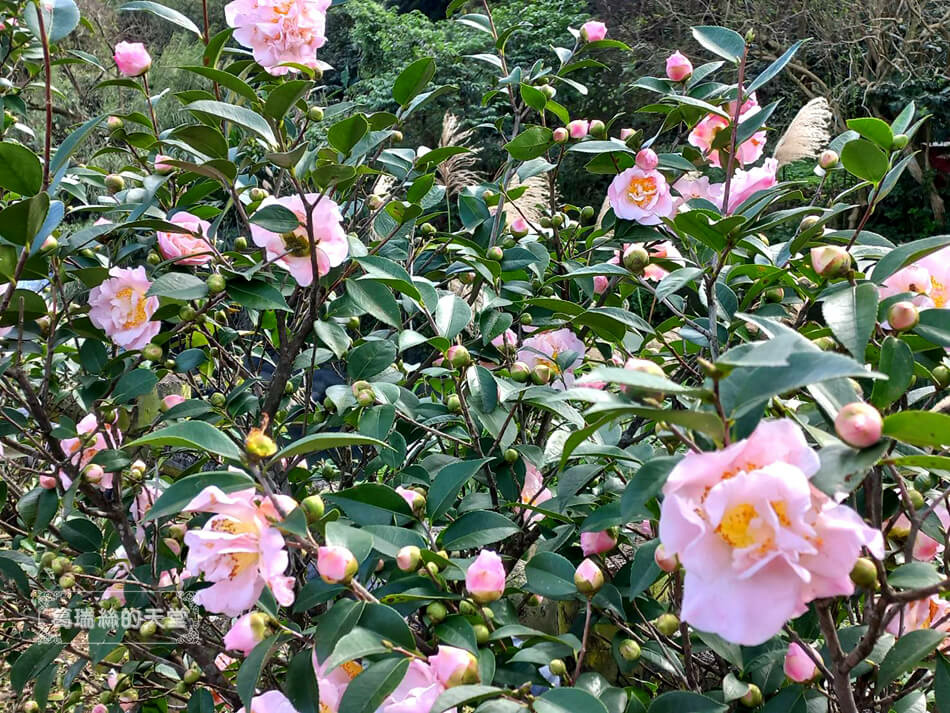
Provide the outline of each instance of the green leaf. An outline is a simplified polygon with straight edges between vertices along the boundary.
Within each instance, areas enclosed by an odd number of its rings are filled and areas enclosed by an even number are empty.
[[[367,341],[351,350],[347,358],[347,373],[352,381],[371,378],[379,374],[391,366],[397,357],[397,348],[391,341]]]
[[[440,297],[434,316],[435,323],[440,335],[451,341],[463,331],[472,320],[472,311],[466,301],[454,294],[448,294]]]
[[[12,689],[21,691],[26,687],[27,683],[41,674],[46,668],[52,664],[63,648],[63,644],[49,643],[35,643],[20,655],[9,669],[10,682]]]
[[[242,306],[261,311],[271,310],[292,311],[279,290],[265,282],[258,280],[247,281],[238,279],[229,280],[227,287],[229,297]]]
[[[905,674],[913,670],[944,640],[947,633],[931,629],[918,629],[904,634],[897,641],[881,662],[877,680],[876,690],[880,691]]]
[[[647,590],[655,582],[662,572],[656,562],[655,557],[655,552],[659,545],[659,540],[654,540],[637,547],[630,573],[631,577],[629,596],[635,598]]]
[[[893,134],[889,125],[880,119],[872,117],[850,118],[846,122],[849,129],[857,132],[863,137],[871,141],[885,151],[890,151],[893,141]]]
[[[697,26],[692,28],[692,33],[697,42],[711,52],[727,60],[738,63],[745,53],[745,42],[741,35],[734,31],[723,27],[713,26]]]
[[[23,597],[29,597],[30,593],[30,582],[26,574],[18,564],[4,552],[0,552],[0,582],[12,582]]]
[[[553,688],[549,689],[534,701],[533,708],[537,713],[608,713],[607,709],[601,701],[586,691],[576,688]]]
[[[24,146],[10,142],[1,142],[0,147],[0,187],[25,196],[33,196],[42,189],[43,170],[39,160],[33,152]]]
[[[422,298],[417,288],[412,282],[412,278],[403,266],[391,260],[374,255],[354,258],[366,272],[366,279],[371,279],[386,285],[401,294],[405,294],[418,301]]]
[[[464,704],[473,704],[491,698],[495,698],[503,694],[505,690],[487,685],[461,685],[444,690],[433,704],[430,713],[442,713],[450,709],[460,707]]]
[[[158,498],[145,516],[144,521],[151,521],[181,513],[184,509],[205,487],[214,486],[226,493],[254,487],[255,483],[247,474],[234,471],[209,471],[187,476],[171,484]]]
[[[193,274],[172,272],[163,274],[154,280],[146,295],[171,298],[179,300],[190,300],[204,298],[208,293],[208,288],[205,281]]]
[[[405,675],[409,665],[409,658],[400,656],[382,660],[365,669],[347,685],[340,703],[339,713],[374,713],[386,698],[398,687]]]
[[[123,444],[123,449],[129,449],[145,445],[156,447],[169,446],[201,451],[220,456],[227,459],[236,460],[241,459],[241,452],[232,440],[221,431],[210,424],[202,421],[188,421],[175,424],[139,438],[129,443]]]
[[[277,147],[278,143],[269,124],[261,115],[248,108],[227,103],[209,100],[199,100],[186,105],[184,109],[191,112],[205,114],[231,122],[259,136],[272,148]]]
[[[144,394],[150,393],[156,386],[159,379],[151,369],[138,368],[126,373],[117,381],[112,398],[116,404],[126,403]]]
[[[334,448],[347,448],[360,445],[372,445],[382,448],[390,448],[387,444],[374,438],[351,433],[332,432],[313,434],[302,438],[282,449],[273,457],[272,461],[278,461],[284,458],[288,458],[308,453],[324,451]]]
[[[938,655],[936,660],[934,688],[935,694],[935,702],[937,713],[950,713],[950,661],[944,655]]]
[[[836,337],[858,361],[863,363],[867,346],[876,324],[877,318],[878,292],[874,284],[867,282],[839,290],[822,302],[822,312],[828,325]]]
[[[879,183],[887,172],[889,167],[887,157],[883,150],[871,142],[864,139],[857,139],[846,144],[840,154],[841,163],[852,175],[875,184]]]
[[[249,218],[249,222],[259,226],[270,232],[279,234],[296,231],[301,225],[299,218],[293,212],[281,205],[275,204],[270,204],[259,209]]]
[[[63,523],[60,528],[61,535],[69,544],[81,552],[93,552],[98,550],[102,543],[102,534],[98,527],[90,520],[83,518],[73,518]]]
[[[477,410],[484,414],[491,414],[498,406],[499,391],[497,382],[489,370],[476,364],[467,371],[466,378],[471,395],[471,405]]]
[[[298,101],[307,95],[313,83],[306,80],[290,80],[279,85],[270,92],[263,108],[265,114],[279,122]]]
[[[347,279],[344,284],[347,295],[363,312],[394,327],[401,328],[402,324],[400,309],[392,293],[384,284],[366,280],[359,280]]]
[[[102,114],[87,121],[69,135],[59,146],[56,152],[50,162],[50,175],[56,175],[69,158],[79,147],[82,142],[109,114]]]
[[[889,585],[896,588],[909,589],[928,587],[941,583],[944,578],[931,563],[924,562],[912,562],[899,566],[888,575],[887,580]]]
[[[937,412],[909,410],[888,415],[884,420],[884,435],[909,444],[921,447],[950,447],[950,415]]]
[[[332,125],[328,131],[327,138],[330,144],[342,154],[347,156],[369,130],[368,120],[360,113]]]
[[[294,709],[299,713],[320,713],[319,706],[319,691],[312,659],[312,649],[306,648],[295,655],[289,664],[285,678],[284,690]]]
[[[427,510],[430,519],[436,520],[442,517],[455,502],[462,488],[484,465],[493,459],[487,458],[473,460],[458,461],[445,466],[435,474],[428,492],[427,503]]]
[[[914,368],[914,358],[910,347],[902,340],[893,336],[887,336],[882,345],[877,370],[887,375],[888,380],[875,380],[869,401],[879,409],[888,407],[902,396],[910,386],[912,381]]]
[[[823,448],[819,452],[821,465],[818,472],[811,479],[812,484],[820,490],[831,497],[850,493],[862,483],[868,470],[876,464],[885,453],[889,445],[887,441],[882,441],[867,449],[857,450],[839,443],[834,443]]]
[[[340,638],[334,647],[332,652],[324,663],[326,672],[329,673],[339,665],[368,656],[387,653],[391,650],[382,645],[382,638],[373,631],[357,626]]]
[[[9,305],[5,311],[0,315],[0,326],[10,326],[19,323],[21,315],[27,321],[36,319],[47,314],[49,309],[43,297],[34,291],[25,289],[15,289],[12,294]]]
[[[253,88],[236,75],[213,67],[199,66],[184,66],[181,69],[194,73],[209,79],[229,89],[250,102],[254,103],[258,100]]]
[[[705,696],[685,691],[672,691],[662,694],[652,701],[647,713],[682,713],[686,711],[690,713],[724,713],[728,710],[727,706]]]
[[[511,141],[503,146],[515,160],[527,161],[544,155],[552,142],[553,133],[551,129],[539,126],[531,126],[519,134]]]
[[[871,276],[873,283],[880,285],[889,277],[907,265],[920,259],[950,244],[950,235],[940,235],[903,244],[892,250],[880,260],[875,267]]]
[[[403,108],[407,107],[412,100],[421,93],[434,76],[436,69],[436,64],[434,59],[427,57],[414,61],[400,73],[394,83],[392,90],[393,99]]]
[[[152,14],[194,34],[200,37],[202,33],[198,26],[187,17],[178,11],[155,2],[147,0],[134,0],[119,7],[119,11],[143,11]]]
[[[78,25],[80,21],[80,12],[74,0],[45,0],[39,4],[43,7],[43,16],[48,42],[53,45],[68,36]],[[36,38],[40,39],[40,32],[36,6],[32,1],[25,7],[24,18],[27,25]]]
[[[246,710],[251,710],[250,702],[253,696],[264,665],[270,654],[272,648],[280,635],[276,634],[258,643],[241,665],[236,676],[236,686],[239,697]]]
[[[750,94],[763,86],[780,73],[788,63],[807,40],[800,40],[796,42],[759,75],[753,81],[745,90],[746,94]]]
[[[526,583],[525,588],[529,591],[547,598],[564,601],[576,599],[578,593],[574,581],[575,567],[571,562],[561,555],[551,552],[541,552],[530,559],[525,566]]]
[[[25,199],[9,205],[0,212],[0,235],[11,243],[22,246],[29,247],[45,222],[50,206],[50,196],[44,192],[31,198]]]
[[[918,324],[914,329],[915,333],[932,343],[950,349],[950,309],[942,309],[936,308],[920,311]]]
[[[521,531],[510,519],[500,514],[491,511],[479,510],[465,513],[441,533],[442,547],[447,550],[460,550],[480,547],[497,542]]]
[[[406,501],[391,487],[377,483],[363,483],[324,497],[326,500],[336,505],[351,519],[361,525],[391,525],[394,516],[411,517],[412,513]]]

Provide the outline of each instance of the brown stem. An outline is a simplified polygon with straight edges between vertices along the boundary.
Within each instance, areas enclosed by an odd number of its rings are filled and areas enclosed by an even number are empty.
[[[820,626],[826,641],[832,661],[832,687],[841,713],[858,713],[850,680],[850,669],[845,666],[845,656],[838,635],[835,619],[830,609],[830,601],[821,601],[816,607],[818,613]]]
[[[586,615],[580,650],[578,654],[577,661],[572,681],[576,681],[582,670],[582,666],[588,643],[592,613],[591,597],[588,597],[586,607]]]

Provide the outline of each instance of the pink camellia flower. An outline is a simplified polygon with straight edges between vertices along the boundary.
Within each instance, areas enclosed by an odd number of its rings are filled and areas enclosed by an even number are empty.
[[[593,289],[594,293],[600,295],[607,289],[610,280],[608,276],[604,275],[597,275],[593,277]],[[621,258],[618,250],[611,259],[608,260],[607,264],[616,265],[620,265]]]
[[[916,535],[912,553],[913,559],[924,561],[931,561],[944,550],[944,545],[919,530]],[[944,529],[950,527],[950,513],[944,505],[940,504],[935,507],[933,511]],[[909,518],[902,513],[896,519],[893,526],[895,530],[901,530],[909,532],[911,525]]]
[[[281,691],[275,690],[271,690],[255,696],[251,699],[249,712],[243,706],[236,713],[299,713],[287,698]]]
[[[317,570],[323,580],[330,584],[348,584],[356,573],[359,565],[353,554],[346,547],[340,546],[328,545],[319,547],[318,551]]]
[[[315,649],[311,657],[318,685],[319,695],[319,713],[338,713],[340,703],[347,687],[354,678],[362,672],[362,666],[356,661],[346,662],[329,671],[326,668],[326,660],[322,665],[318,661],[316,655]]]
[[[797,643],[793,642],[789,645],[784,661],[783,669],[787,677],[795,682],[801,683],[810,681],[815,678],[818,672],[817,666],[804,648]],[[813,653],[817,656],[817,652],[811,647]]]
[[[57,480],[54,476],[48,475],[39,475],[39,484],[41,488],[48,490],[54,490],[57,485]]]
[[[294,578],[284,575],[289,559],[282,533],[270,523],[281,518],[280,513],[271,500],[258,495],[253,487],[227,494],[215,486],[207,486],[184,508],[184,512],[198,512],[215,513],[201,529],[187,531],[184,541],[189,548],[186,564],[188,571],[196,575],[201,572],[212,585],[195,594],[195,601],[211,612],[237,616],[252,608],[267,585],[279,604],[287,606],[294,602]],[[281,509],[288,513],[297,505],[288,496],[276,495]]]
[[[520,493],[520,500],[523,504],[528,505],[537,506],[544,502],[551,500],[554,496],[550,489],[544,487],[543,478],[539,470],[530,462],[526,462],[526,472],[523,486]],[[526,516],[526,524],[529,525],[543,520],[545,514],[538,512]]]
[[[879,411],[871,405],[864,402],[858,401],[843,406],[838,413],[834,421],[835,429],[839,437],[846,443],[856,448],[866,448],[878,442],[882,436],[883,420]]]
[[[616,533],[608,529],[594,532],[582,532],[580,536],[580,544],[582,552],[586,557],[596,554],[600,554],[611,551],[617,544],[617,538]]]
[[[312,68],[317,67],[316,52],[326,43],[326,12],[332,0],[235,0],[224,7],[227,24],[235,29],[234,37],[241,44],[252,49],[254,59],[272,75],[277,76],[300,70],[282,65],[288,63],[298,64]]]
[[[173,160],[173,157],[163,154],[156,154],[153,164],[155,172],[161,175],[165,175],[170,173],[176,168],[167,161]]]
[[[680,52],[676,51],[666,59],[666,74],[669,79],[676,82],[682,82],[689,78],[692,74],[693,70],[693,66],[688,58]]]
[[[886,279],[878,288],[879,296],[881,300],[904,293],[914,293],[912,300],[915,305],[922,308],[931,308],[936,305],[930,297],[932,286],[930,274],[926,267],[918,263],[914,263],[897,271]]]
[[[376,713],[420,713],[431,710],[436,700],[445,689],[444,685],[439,681],[430,665],[418,659],[413,659],[403,679],[395,691],[386,698],[381,706],[377,709]]]
[[[654,551],[654,558],[655,562],[660,569],[665,572],[670,573],[676,570],[679,566],[679,562],[676,555],[670,556],[662,544],[659,544]]]
[[[709,114],[694,127],[688,137],[688,142],[701,150],[711,166],[722,167],[720,152],[725,153],[722,149],[713,149],[713,144],[719,131],[729,128],[730,120],[718,114]],[[767,134],[764,129],[755,133],[736,149],[736,159],[741,166],[755,163],[762,155],[767,139]],[[757,106],[752,105],[740,115],[739,120],[740,124],[759,110]],[[750,98],[749,102],[755,101]]]
[[[900,636],[914,630],[931,628],[940,631],[950,633],[950,603],[936,594],[927,598],[910,602],[901,609],[893,610],[887,614],[891,616],[885,629],[895,636]],[[950,638],[946,638],[940,648],[945,651],[950,648]]]
[[[625,170],[615,177],[608,188],[608,197],[610,204],[618,218],[633,220],[643,225],[656,225],[661,223],[661,219],[673,215],[673,201],[670,189],[664,176],[657,170],[645,170],[637,166]]]
[[[583,24],[580,31],[581,37],[588,42],[592,42],[602,40],[606,37],[607,31],[606,25],[602,22],[592,20]]]
[[[398,485],[395,490],[407,503],[412,511],[417,514],[424,510],[426,506],[426,501],[423,495],[417,491],[409,488],[404,488]]]
[[[543,332],[524,340],[522,347],[518,352],[517,359],[527,364],[528,368],[532,369],[539,364],[543,364],[549,367],[556,376],[552,384],[556,389],[570,388],[574,382],[574,369],[581,364],[585,348],[583,343],[570,329],[565,328],[557,330]],[[558,364],[558,357],[564,354],[574,354],[574,359],[562,369]]]
[[[509,226],[509,229],[513,235],[517,238],[523,237],[529,233],[530,227],[525,218],[519,216],[512,220]]]
[[[863,547],[879,558],[884,556],[882,533],[867,526],[853,509],[838,504],[810,486],[809,479],[819,468],[818,454],[808,446],[800,427],[788,419],[761,422],[750,437],[719,451],[687,454],[674,468],[665,484],[660,523],[660,539],[668,555],[677,555],[685,571],[681,618],[699,630],[713,632],[732,642],[757,646],[779,632],[786,621],[803,613],[812,599],[853,594],[854,584],[848,576]]]
[[[146,277],[145,268],[140,266],[133,269],[114,267],[109,270],[110,278],[90,290],[88,301],[90,306],[89,318],[93,325],[105,332],[115,344],[125,349],[142,349],[160,332],[161,322],[149,320],[159,307],[159,298],[145,295],[153,283]]]
[[[631,128],[622,128],[619,135],[620,139],[625,141],[628,138],[636,133],[635,129]]]
[[[131,43],[122,41],[115,46],[114,59],[120,72],[127,77],[137,77],[146,73],[151,67],[152,59],[142,43]]]
[[[259,612],[250,612],[238,618],[225,635],[223,641],[225,648],[230,651],[239,651],[246,657],[267,635],[267,617]]]
[[[162,400],[162,407],[167,410],[172,408],[182,403],[186,400],[183,396],[176,394],[171,394],[166,396]]]
[[[592,596],[601,589],[605,581],[603,572],[597,564],[591,559],[587,557],[577,568],[574,575],[574,582],[579,592],[588,596]]]
[[[716,203],[723,209],[726,214],[730,214],[743,202],[757,192],[764,190],[776,185],[777,181],[776,176],[778,168],[778,161],[773,158],[766,158],[762,165],[746,170],[741,168],[736,170],[731,183],[728,208],[721,207],[724,197],[724,184],[717,184],[711,188],[716,198]]]
[[[673,213],[678,212],[689,200],[700,199],[716,204],[720,201],[719,194],[721,187],[717,184],[710,184],[709,178],[693,172],[682,175],[671,187],[678,195],[673,202]]]
[[[134,521],[139,522],[143,519],[148,512],[161,495],[163,491],[162,487],[151,484],[145,484],[136,495],[130,507],[130,513]]]
[[[950,247],[945,247],[918,260],[916,264],[929,272],[931,287],[929,295],[934,307],[941,309],[950,308]]]
[[[117,695],[120,708],[127,712],[133,710],[137,705],[137,692],[133,689],[126,689]],[[111,690],[115,691],[120,679],[117,671],[113,668],[108,674],[106,680],[107,684]]]
[[[919,323],[919,311],[916,305],[912,301],[902,300],[893,304],[888,308],[887,315],[887,321],[892,329],[901,331],[913,328]]]
[[[590,121],[577,119],[572,121],[567,124],[567,129],[571,138],[576,139],[581,139],[587,136],[589,132]]]
[[[283,234],[273,233],[257,225],[251,224],[252,238],[255,244],[264,248],[268,259],[289,272],[300,286],[306,287],[312,284],[314,278],[313,265],[316,264],[318,277],[326,275],[332,268],[341,264],[348,255],[349,246],[342,225],[342,218],[338,204],[326,197],[320,198],[319,194],[307,194],[304,199],[312,206],[311,215],[313,231],[315,254],[311,256],[311,247],[306,226],[307,222],[306,208],[299,195],[276,198],[270,195],[262,201],[261,206],[279,205],[293,212],[301,223],[296,230]]]
[[[466,589],[474,600],[481,604],[486,604],[501,598],[505,588],[506,574],[501,558],[497,553],[489,550],[482,550],[466,571]]]
[[[831,278],[843,275],[851,267],[851,256],[845,247],[837,245],[824,245],[810,248],[810,255],[812,267],[818,275]]]
[[[97,703],[92,709],[92,713],[108,713],[108,709],[107,706],[101,703]]]
[[[478,664],[478,660],[470,651],[450,646],[439,645],[436,655],[429,656],[428,661],[431,668],[439,682],[446,688],[462,685],[478,683],[480,679]]]
[[[86,473],[91,482],[96,481],[100,489],[105,490],[111,489],[113,485],[113,474],[105,472],[99,465],[89,465],[91,460],[101,451],[117,447],[121,441],[121,433],[110,424],[103,424],[101,428],[95,414],[91,413],[86,415],[76,426],[77,437],[60,440],[61,448],[69,458],[70,463],[80,470],[95,469],[94,473]],[[64,471],[60,471],[59,476],[64,488],[68,489],[73,481]]]
[[[651,247],[649,251],[651,258],[662,259],[677,261],[682,259],[682,255],[674,245],[669,241],[663,241]],[[658,282],[664,278],[668,274],[668,271],[655,262],[651,262],[644,269],[643,277],[648,280]]]
[[[210,223],[184,211],[179,211],[169,218],[169,222],[182,228],[188,232],[179,232],[157,231],[157,238],[159,251],[166,260],[175,260],[179,265],[192,266],[206,264],[212,260],[214,256],[212,248],[206,237],[210,230]]]

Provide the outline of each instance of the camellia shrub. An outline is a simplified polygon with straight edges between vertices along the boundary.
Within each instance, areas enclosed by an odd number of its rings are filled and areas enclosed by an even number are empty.
[[[650,134],[570,114],[584,76],[631,52],[593,20],[530,65],[511,66],[505,50],[532,28],[496,24],[489,3],[451,2],[448,12],[480,37],[485,51],[466,59],[493,68],[482,102],[504,108],[504,119],[456,145],[406,147],[402,132],[425,103],[454,92],[427,57],[400,69],[389,110],[371,113],[326,98],[319,52],[335,22],[329,0],[234,0],[224,8],[229,29],[211,37],[207,17],[136,0],[122,9],[153,14],[202,43],[204,63],[182,68],[204,84],[173,96],[149,84],[150,50],[130,36],[97,56],[69,48],[81,19],[73,0],[5,1],[2,34],[4,131],[0,149],[0,443],[3,449],[0,530],[2,693],[6,710],[295,713],[675,713],[763,707],[769,713],[950,710],[948,575],[950,236],[923,236],[899,247],[864,226],[910,162],[920,118],[911,104],[892,122],[860,117],[832,140],[810,109],[808,128],[770,126],[769,85],[802,43],[753,76],[754,38],[709,25],[636,87],[652,93]],[[101,69],[103,86],[127,98],[52,141],[59,79],[80,63]],[[609,184],[603,211],[560,201],[558,171],[571,160]],[[505,144],[505,163],[486,167],[466,160],[482,136]],[[814,166],[819,183],[779,179],[789,156]],[[155,118],[158,103],[178,103],[188,122],[164,127]]]

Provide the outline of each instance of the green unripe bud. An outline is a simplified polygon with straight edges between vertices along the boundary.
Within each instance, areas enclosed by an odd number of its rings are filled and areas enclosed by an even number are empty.
[[[99,699],[100,702],[107,705],[112,702],[113,698],[113,694],[111,690],[105,690],[100,694]]]
[[[401,142],[404,140],[404,136],[403,132],[398,130],[393,130],[391,137],[394,142]]]
[[[183,674],[183,681],[187,684],[191,685],[197,682],[201,678],[202,674],[201,670],[196,668],[190,668]]]
[[[45,552],[42,556],[39,563],[40,568],[44,569],[49,568],[56,556],[53,552]]]
[[[438,564],[434,562],[428,562],[425,566],[426,570],[433,576],[437,575],[440,570]]]
[[[589,127],[589,133],[596,138],[606,138],[606,126],[603,121],[594,119],[596,120],[591,121]]]
[[[189,686],[183,681],[178,681],[174,688],[175,692],[181,695],[187,694],[189,690]]]
[[[874,563],[870,559],[863,557],[859,557],[856,561],[850,575],[851,580],[857,585],[867,589],[871,589],[877,586],[877,570]]]
[[[40,707],[37,701],[33,700],[28,700],[22,705],[22,710],[26,713],[39,713]]]
[[[634,639],[624,639],[619,646],[619,653],[624,660],[631,662],[638,660],[641,655],[641,647]]]
[[[318,521],[324,516],[325,510],[325,504],[322,498],[318,493],[307,497],[301,503],[308,521],[312,523]]]
[[[459,610],[462,615],[469,616],[473,616],[478,613],[478,609],[474,603],[470,600],[462,600],[459,606]]]
[[[539,385],[547,384],[551,381],[553,374],[551,367],[545,364],[537,364],[531,371],[531,379],[534,384]]]
[[[67,558],[59,556],[53,559],[51,563],[51,569],[54,575],[58,576],[70,570],[71,563]]]
[[[292,381],[288,381],[285,385],[284,390],[284,395],[292,395],[297,389],[296,385]]]
[[[487,626],[483,624],[477,624],[473,626],[476,636],[476,640],[479,645],[483,645],[489,641],[491,633]]]
[[[508,448],[504,453],[504,459],[506,463],[511,464],[515,463],[520,457],[518,451],[512,448]]]
[[[358,404],[362,407],[370,407],[375,403],[376,399],[374,392],[370,389],[366,389],[359,393],[356,398]]]
[[[549,84],[545,84],[538,90],[544,95],[547,100],[553,99],[556,95],[556,88]]]
[[[643,273],[646,266],[649,265],[650,257],[646,249],[639,245],[626,249],[623,255],[623,264],[629,271],[635,275],[639,275]]]
[[[453,368],[462,369],[471,365],[472,359],[470,354],[466,347],[462,345],[453,345],[445,352],[445,358]]]
[[[585,221],[591,220],[595,215],[595,211],[593,207],[589,205],[583,207],[580,213],[580,217]]]
[[[678,631],[680,624],[679,618],[675,614],[666,613],[657,618],[653,623],[657,630],[664,636],[671,636]]]
[[[510,368],[510,376],[516,383],[525,383],[528,379],[530,377],[531,371],[530,367],[524,362],[518,361],[513,364]]]
[[[936,483],[935,478],[929,473],[922,473],[914,478],[914,488],[919,491],[925,492],[933,488]]]
[[[909,137],[905,134],[897,134],[893,136],[892,147],[897,150],[901,150],[907,146],[909,142]]]
[[[551,217],[551,223],[553,227],[558,228],[563,227],[565,223],[565,219],[562,213],[558,213]]]
[[[158,266],[162,261],[162,256],[156,252],[150,252],[147,257],[147,263],[152,266]]]
[[[822,336],[812,341],[817,347],[823,351],[833,351],[836,347],[836,342],[831,336]]]
[[[216,408],[220,408],[224,407],[227,402],[227,398],[224,393],[218,392],[214,392],[210,398],[210,402],[212,406]]]
[[[764,296],[766,302],[773,303],[780,303],[784,298],[784,289],[780,287],[772,288],[765,291]]]
[[[907,497],[915,510],[921,509],[925,503],[923,495],[917,490],[912,488],[907,489]]]
[[[372,389],[372,384],[365,380],[358,380],[351,385],[351,390],[355,398],[361,391]]]
[[[804,232],[816,226],[819,222],[820,218],[816,215],[809,215],[802,219],[800,223],[799,230],[800,232]]]
[[[92,260],[95,259],[95,251],[90,248],[84,248],[80,251],[80,255],[85,258]]]
[[[109,116],[107,120],[107,125],[110,131],[118,131],[124,127],[124,120],[117,116]]]
[[[549,662],[548,667],[551,673],[556,676],[564,676],[567,672],[567,668],[565,662],[561,659],[553,659]]]
[[[740,698],[740,702],[745,706],[751,708],[757,707],[763,703],[763,697],[761,691],[755,684],[748,684],[749,687],[746,693]]]
[[[493,246],[486,251],[486,257],[490,260],[494,261],[499,262],[504,258],[504,252],[502,248],[498,246]]]
[[[530,326],[533,322],[533,317],[531,313],[525,312],[520,315],[519,319],[519,323],[523,326]]]
[[[245,251],[248,247],[248,243],[247,238],[242,236],[238,236],[234,242],[234,249],[238,251]]]
[[[105,177],[104,182],[106,188],[110,195],[113,195],[125,189],[125,180],[120,174],[110,174]]]
[[[156,344],[150,343],[144,347],[142,352],[143,358],[149,361],[156,362],[160,361],[163,357],[163,351],[162,347]]]
[[[552,228],[552,219],[548,216],[542,216],[539,220],[539,225],[543,228]]]
[[[157,632],[157,626],[156,622],[152,620],[144,621],[139,628],[139,636],[143,639],[148,639],[154,636]]]
[[[76,582],[75,577],[71,574],[67,573],[60,576],[58,582],[59,586],[63,589],[69,589],[75,586]]]
[[[324,116],[324,111],[322,107],[316,106],[311,106],[308,111],[308,117],[311,121],[318,122],[323,120]]]
[[[933,369],[931,373],[935,384],[940,388],[946,388],[950,383],[950,369],[943,365],[939,365]]]
[[[227,283],[225,277],[222,275],[216,273],[209,276],[206,283],[211,294],[217,294],[222,292],[226,289]]]
[[[355,331],[360,329],[360,317],[354,316],[347,319],[347,328]]]
[[[448,614],[447,608],[440,602],[434,602],[426,607],[426,613],[432,622],[438,624],[446,618]]]
[[[186,305],[181,307],[179,311],[179,319],[184,322],[194,321],[197,316],[197,312],[192,306]]]

